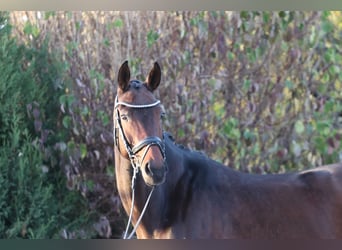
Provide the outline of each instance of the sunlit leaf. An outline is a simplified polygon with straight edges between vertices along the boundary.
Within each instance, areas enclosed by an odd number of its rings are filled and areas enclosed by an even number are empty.
[[[303,121],[299,120],[295,123],[295,130],[297,134],[301,134],[305,131],[305,127]]]
[[[149,48],[152,47],[152,46],[156,41],[159,37],[159,34],[155,31],[154,30],[150,30],[147,34],[147,44]]]
[[[80,151],[81,159],[84,159],[86,157],[87,153],[87,146],[86,145],[82,143],[82,144],[79,145]]]
[[[117,18],[114,22],[113,24],[115,26],[113,27],[120,28],[123,26],[123,20],[121,18]]]
[[[68,129],[70,127],[71,123],[71,121],[72,121],[70,116],[64,116],[63,120],[62,121],[63,126]]]

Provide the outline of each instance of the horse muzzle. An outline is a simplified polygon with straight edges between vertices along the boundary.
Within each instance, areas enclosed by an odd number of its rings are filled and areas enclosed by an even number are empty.
[[[147,161],[141,168],[142,176],[145,182],[148,186],[157,186],[163,184],[165,181],[168,170],[165,160],[162,166],[156,164],[154,161],[150,160],[151,161]]]
[[[141,160],[140,165],[139,163],[143,178],[146,184],[150,186],[157,186],[165,182],[166,174],[168,170],[166,162],[165,151],[165,147],[162,140],[158,137],[147,137],[132,148],[133,153],[136,154],[140,151],[143,151],[142,155],[140,159]]]

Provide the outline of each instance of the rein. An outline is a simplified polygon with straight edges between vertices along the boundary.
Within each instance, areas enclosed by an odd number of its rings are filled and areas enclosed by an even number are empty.
[[[145,204],[141,213],[131,233],[127,236],[128,232],[132,219],[134,202],[135,198],[135,186],[136,176],[139,171],[139,167],[143,161],[150,147],[154,145],[158,146],[163,156],[164,162],[166,158],[165,153],[165,149],[164,145],[162,141],[159,137],[154,136],[145,138],[132,148],[129,143],[125,135],[123,130],[119,113],[118,106],[121,105],[126,106],[132,108],[149,108],[154,107],[160,104],[160,100],[150,104],[138,105],[118,101],[118,96],[116,96],[114,108],[116,117],[115,120],[118,126],[117,128],[114,123],[114,144],[118,147],[118,138],[117,134],[119,129],[119,133],[129,157],[133,169],[132,182],[131,180],[132,198],[131,207],[129,217],[123,239],[131,239],[136,231],[146,210],[155,187],[153,186],[146,200]],[[144,152],[139,162],[137,159],[136,154],[143,149],[145,148]],[[121,150],[118,148],[119,152]]]

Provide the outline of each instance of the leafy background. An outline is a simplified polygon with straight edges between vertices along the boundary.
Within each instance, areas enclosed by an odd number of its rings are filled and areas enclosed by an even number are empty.
[[[69,224],[63,221],[50,231],[42,229],[40,234],[27,234],[21,229],[29,227],[34,233],[34,227],[19,216],[16,224],[5,222],[6,237],[48,238],[52,237],[75,238],[115,238],[121,236],[126,218],[122,210],[115,184],[114,172],[112,126],[112,112],[116,90],[116,80],[118,68],[124,60],[128,60],[134,77],[144,80],[154,61],[158,61],[162,68],[163,76],[157,95],[161,99],[168,116],[163,128],[173,134],[178,142],[192,149],[203,151],[210,157],[240,171],[259,173],[280,173],[314,167],[319,165],[342,161],[342,59],[342,13],[333,11],[311,12],[282,11],[278,12],[246,11],[238,12],[216,11],[189,12],[185,11],[169,12],[140,11],[136,12],[107,12],[20,12],[2,13],[4,23],[0,31],[11,26],[8,36],[17,44],[35,52],[46,54],[47,59],[34,75],[40,77],[52,72],[50,78],[32,84],[33,89],[22,93],[38,92],[32,99],[26,101],[26,110],[17,111],[28,114],[24,121],[30,129],[31,142],[41,138],[49,131],[46,141],[37,149],[43,158],[40,166],[44,166],[52,172],[61,174],[60,179],[47,182],[54,188],[57,184],[65,197],[71,193],[76,197],[66,199],[62,205],[71,209],[81,208],[76,220]],[[39,97],[39,91],[45,83],[53,85],[54,89]],[[29,169],[33,165],[28,161],[17,168]],[[67,212],[63,217],[76,219],[73,212]],[[13,225],[20,229],[21,233],[13,234]],[[22,206],[32,206],[29,202],[23,199]],[[14,136],[5,130],[8,140]],[[6,197],[0,197],[0,202],[7,202]],[[41,219],[41,224],[46,225],[49,221]],[[80,199],[81,205],[74,201],[69,199]],[[2,143],[4,149],[10,146]],[[34,183],[43,179],[37,178]]]

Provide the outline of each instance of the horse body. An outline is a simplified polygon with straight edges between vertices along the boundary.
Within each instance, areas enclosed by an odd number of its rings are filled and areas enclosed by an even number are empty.
[[[197,152],[191,151],[178,146],[166,134],[165,138],[167,161],[169,169],[168,177],[164,183],[157,187],[147,211],[137,232],[137,238],[259,238],[269,239],[278,238],[342,238],[342,164],[329,165],[314,169],[296,173],[262,175],[241,173],[218,163]],[[133,223],[140,214],[149,190],[140,175],[137,178],[136,194],[139,199],[136,206]],[[130,194],[127,194],[126,198],[122,198],[125,209],[129,212]],[[128,177],[124,190],[129,190],[130,182]],[[127,161],[127,172],[131,167]]]
[[[125,210],[129,215],[132,198],[132,192],[131,185],[133,180],[136,199],[134,204],[131,224],[135,225],[142,211],[152,186],[154,186],[154,192],[136,232],[138,238],[176,238],[180,239],[215,238],[273,239],[304,238],[342,238],[342,164],[335,164],[295,173],[258,175],[239,172],[223,165],[198,152],[190,150],[176,144],[169,134],[165,133],[161,134],[159,128],[154,128],[144,135],[148,140],[144,139],[141,134],[135,139],[133,131],[122,129],[129,141],[124,144],[141,144],[139,140],[145,142],[157,136],[163,139],[163,145],[145,145],[146,149],[145,154],[140,155],[139,172],[134,180],[132,178],[134,161],[126,156],[123,144],[123,136],[115,146],[115,161],[117,186]],[[139,120],[149,121],[142,115],[136,115],[135,125],[144,133],[143,124]],[[150,107],[156,118],[160,111],[154,105],[147,105],[155,100],[151,97],[143,107]],[[123,72],[127,82],[121,85],[121,91],[129,91],[129,72]],[[156,65],[149,75],[150,79],[161,79],[153,75],[160,70]],[[144,97],[149,96],[145,88],[139,87],[139,91],[144,92]],[[122,108],[117,112],[117,116],[126,110]],[[127,105],[136,107],[121,101],[123,106]],[[153,170],[149,167],[153,162]]]

